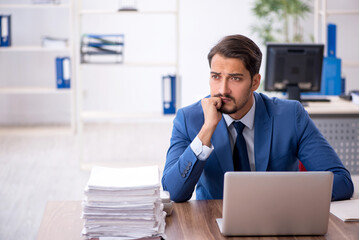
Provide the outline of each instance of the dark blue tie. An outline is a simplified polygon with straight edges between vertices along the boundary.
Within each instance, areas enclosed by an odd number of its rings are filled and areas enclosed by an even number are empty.
[[[245,126],[242,122],[238,121],[237,122],[233,122],[235,128],[237,132],[237,137],[233,152],[233,159],[234,171],[250,171],[247,149],[245,140],[242,134],[243,130]]]

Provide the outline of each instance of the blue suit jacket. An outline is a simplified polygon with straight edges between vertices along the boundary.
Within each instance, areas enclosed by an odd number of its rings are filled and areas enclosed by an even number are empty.
[[[343,165],[335,152],[318,130],[307,113],[299,102],[266,97],[266,95],[254,93],[256,103],[255,116],[254,150],[256,171],[298,171],[298,160],[300,160],[308,171],[333,171],[334,177],[332,200],[346,199],[351,197],[353,193],[353,184],[349,173]],[[178,202],[190,200],[196,185],[196,199],[223,199],[224,172],[233,171],[233,163],[228,131],[225,120],[221,119],[211,139],[214,150],[206,161],[198,160],[189,145],[199,132],[204,122],[203,110],[200,101],[187,107],[179,109],[173,123],[173,128],[170,147],[168,151],[162,181],[163,188],[170,192],[171,199]]]

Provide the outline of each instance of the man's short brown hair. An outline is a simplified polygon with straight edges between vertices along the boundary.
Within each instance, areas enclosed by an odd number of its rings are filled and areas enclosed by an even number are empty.
[[[259,73],[260,65],[261,67],[262,54],[258,46],[250,39],[242,35],[230,35],[225,37],[217,44],[212,48],[208,55],[209,64],[211,67],[211,62],[214,55],[217,54],[221,55],[227,58],[238,58],[242,60],[245,67],[250,73],[252,79],[255,74]]]

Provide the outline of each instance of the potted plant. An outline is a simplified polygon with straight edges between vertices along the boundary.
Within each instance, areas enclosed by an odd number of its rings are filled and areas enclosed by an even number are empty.
[[[254,14],[259,20],[252,28],[253,33],[257,34],[264,44],[267,42],[303,42],[303,32],[302,21],[306,15],[312,11],[306,0],[255,0],[254,6],[252,10]]]

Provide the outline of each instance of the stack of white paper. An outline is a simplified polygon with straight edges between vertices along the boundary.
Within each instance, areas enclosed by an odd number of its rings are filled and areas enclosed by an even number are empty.
[[[158,167],[152,166],[151,167],[129,168],[116,168],[94,167],[91,172],[90,178],[84,192],[83,208],[82,217],[84,221],[83,235],[88,238],[111,237],[117,237],[124,239],[135,239],[156,236],[164,236],[165,222],[165,218],[166,214],[163,210],[163,204],[161,203],[160,192],[159,171]]]

